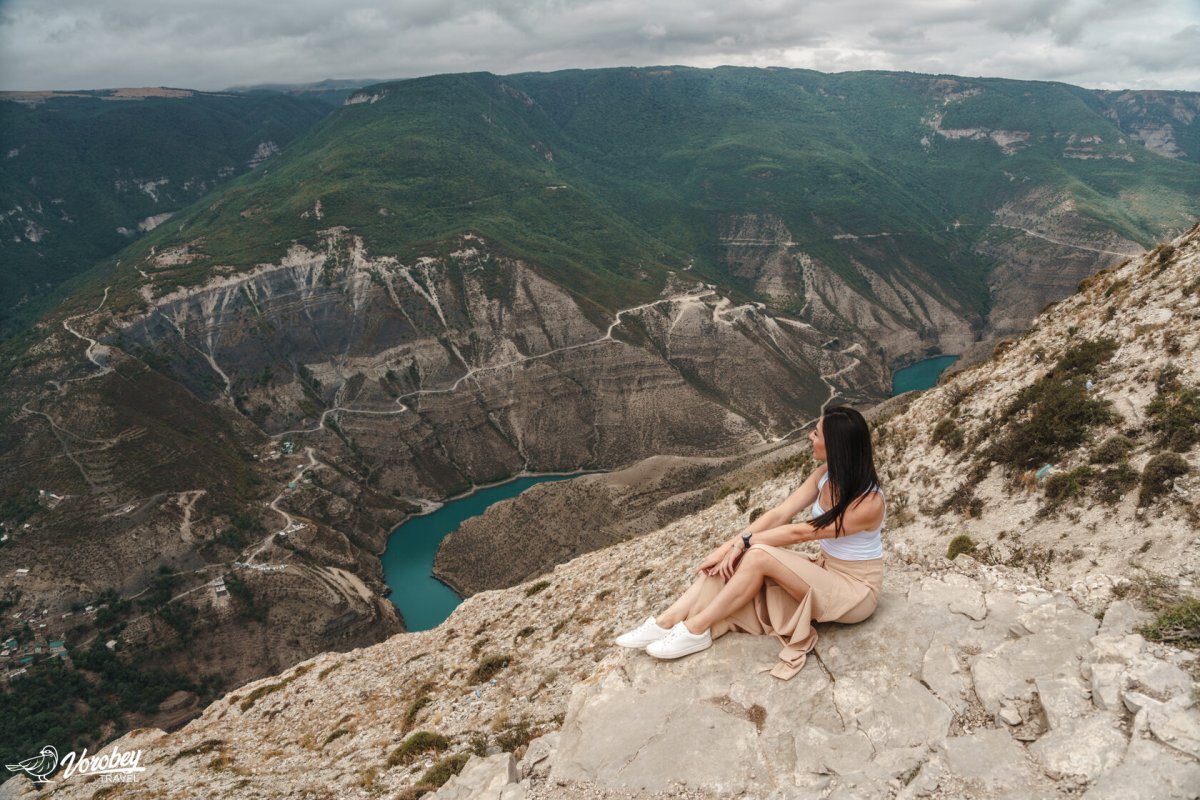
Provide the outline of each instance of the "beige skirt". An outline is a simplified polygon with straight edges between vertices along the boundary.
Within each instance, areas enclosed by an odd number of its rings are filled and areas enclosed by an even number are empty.
[[[810,587],[802,598],[794,597],[771,577],[766,576],[758,594],[749,602],[712,626],[710,635],[715,639],[732,630],[761,635],[772,634],[783,646],[777,663],[763,667],[759,672],[770,670],[772,676],[787,680],[801,670],[818,637],[813,622],[853,623],[867,619],[876,609],[882,585],[883,559],[845,560],[828,555],[823,551],[813,555],[778,546],[755,544],[751,548],[761,548],[780,561]],[[722,576],[701,574],[683,596],[688,617],[701,610],[717,595],[726,582]]]

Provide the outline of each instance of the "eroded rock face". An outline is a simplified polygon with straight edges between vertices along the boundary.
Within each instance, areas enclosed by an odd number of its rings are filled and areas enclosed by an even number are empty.
[[[822,349],[818,330],[781,324],[755,304],[737,305],[696,283],[612,316],[566,292],[520,261],[493,256],[484,243],[470,237],[455,254],[403,264],[392,258],[367,256],[361,240],[331,228],[325,252],[296,247],[279,264],[151,299],[153,308],[109,338],[148,358],[205,400],[233,399],[272,435],[310,433],[326,447],[352,449],[350,456],[371,466],[373,486],[402,497],[442,497],[520,472],[611,466],[660,452],[702,455],[732,452],[803,423],[832,392],[822,375],[842,370],[837,385],[854,385],[856,378],[843,369],[857,360]],[[858,381],[865,391],[876,391],[869,369]],[[332,436],[326,422],[336,423],[343,436]],[[761,366],[749,374],[740,369],[746,362]]]

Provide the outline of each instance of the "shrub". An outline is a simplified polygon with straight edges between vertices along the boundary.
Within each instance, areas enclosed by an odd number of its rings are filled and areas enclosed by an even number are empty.
[[[1200,598],[1191,597],[1167,606],[1160,612],[1154,621],[1138,627],[1138,631],[1147,639],[1174,644],[1176,646],[1200,649]]]
[[[419,784],[440,787],[452,777],[459,773],[471,757],[471,753],[459,753],[441,759],[426,771],[419,780]]]
[[[340,737],[351,733],[350,729],[344,728],[339,728],[331,732],[324,741],[323,745],[326,745]]]
[[[1063,377],[1074,376],[1085,376],[1093,371],[1100,364],[1109,360],[1119,347],[1115,339],[1103,337],[1098,339],[1081,341],[1066,351],[1060,358],[1053,371]]]
[[[944,417],[935,425],[931,438],[931,444],[941,444],[946,450],[955,451],[962,448],[964,441],[963,434],[953,420],[948,417]]]
[[[1035,468],[1082,444],[1093,426],[1112,422],[1116,419],[1109,401],[1090,397],[1080,379],[1065,380],[1049,375],[1021,391],[1001,416],[1002,421],[1017,419],[1002,438],[988,451],[992,459],[1013,469],[1030,469]]]
[[[416,719],[417,714],[426,706],[430,704],[432,700],[429,696],[423,694],[410,702],[406,710],[403,721],[403,729],[407,730],[411,728]]]
[[[1082,496],[1095,471],[1091,467],[1083,466],[1071,470],[1052,474],[1045,481],[1044,489],[1047,500],[1057,503],[1067,499]]]
[[[1123,462],[1115,466],[1101,471],[1097,477],[1097,483],[1096,496],[1098,500],[1109,505],[1117,503],[1128,491],[1138,484],[1139,474],[1126,463]]]
[[[954,537],[950,542],[947,551],[946,558],[952,560],[960,554],[965,553],[973,557],[977,554],[977,546],[973,539],[967,534],[961,534]]]
[[[534,736],[527,721],[523,720],[509,725],[495,736],[496,743],[502,750],[511,752],[527,744]]]
[[[527,597],[531,596],[543,590],[551,585],[549,581],[541,580],[526,588],[525,593]]]
[[[1090,461],[1094,464],[1115,464],[1125,460],[1134,446],[1133,440],[1126,436],[1119,434],[1115,434],[1107,439],[1093,450]]]
[[[480,660],[479,664],[477,665],[468,678],[468,683],[473,684],[485,682],[491,678],[508,664],[508,658],[506,655],[490,654]]]
[[[773,469],[772,477],[777,477],[785,473],[798,472],[805,475],[812,470],[813,460],[810,452],[806,450],[802,450],[777,463]],[[726,488],[730,487],[723,487],[722,492]],[[716,499],[721,499],[722,495]]]
[[[1139,494],[1139,506],[1147,506],[1157,498],[1168,492],[1173,483],[1174,479],[1185,474],[1189,471],[1189,466],[1185,460],[1177,454],[1172,452],[1164,452],[1153,457],[1146,465],[1141,476],[1141,484]]]
[[[1178,452],[1187,452],[1200,438],[1200,388],[1183,386],[1172,377],[1164,381],[1160,378],[1157,394],[1146,408],[1150,421],[1149,428],[1160,434],[1160,444]]]
[[[388,757],[387,764],[389,768],[402,764],[410,763],[426,753],[443,751],[449,748],[450,742],[448,738],[442,735],[425,731],[418,731],[407,737],[400,745],[396,747]]]

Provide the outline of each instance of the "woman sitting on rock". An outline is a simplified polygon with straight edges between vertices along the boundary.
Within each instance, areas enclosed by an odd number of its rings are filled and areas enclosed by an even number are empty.
[[[621,646],[643,648],[653,656],[670,660],[709,648],[714,640],[730,630],[775,635],[784,646],[774,667],[767,666],[773,676],[787,680],[802,668],[818,637],[813,622],[855,623],[868,618],[876,608],[882,584],[883,566],[881,535],[886,505],[875,470],[869,427],[860,413],[850,407],[827,408],[809,435],[814,458],[822,462],[788,498],[710,553],[694,571],[700,576],[669,609],[615,640]],[[820,554],[812,555],[789,549],[788,545],[814,540],[820,543]],[[811,521],[790,525],[793,517],[811,504]]]

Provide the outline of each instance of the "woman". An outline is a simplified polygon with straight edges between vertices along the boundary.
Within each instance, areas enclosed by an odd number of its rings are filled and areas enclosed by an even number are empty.
[[[642,648],[658,658],[676,658],[708,648],[714,640],[730,630],[775,635],[784,646],[776,665],[760,669],[786,681],[800,670],[818,637],[812,622],[857,622],[867,618],[876,608],[882,583],[883,565],[881,535],[886,508],[875,470],[869,429],[860,412],[846,406],[827,409],[809,434],[814,459],[824,462],[782,503],[710,553],[694,571],[701,575],[669,609],[615,640],[621,646]],[[789,544],[819,540],[821,553],[812,556],[788,548]],[[811,504],[812,518],[808,523],[790,524],[791,518]]]

